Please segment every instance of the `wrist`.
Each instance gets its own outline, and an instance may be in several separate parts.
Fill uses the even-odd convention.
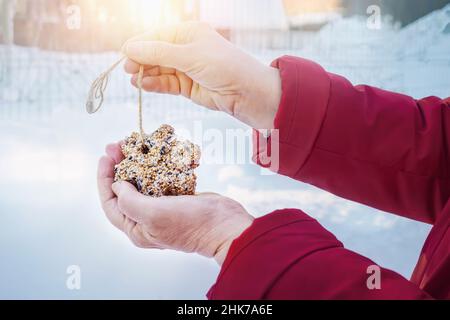
[[[280,74],[278,69],[261,64],[255,73],[253,81],[250,82],[250,88],[246,88],[242,95],[241,103],[239,107],[240,113],[236,115],[238,119],[249,125],[255,129],[274,129],[274,120],[280,104],[282,92]]]
[[[227,242],[222,244],[217,250],[214,256],[214,260],[216,261],[219,266],[222,266],[227,256],[227,255],[232,243],[232,240],[231,242]]]
[[[239,220],[241,221],[237,221],[224,230],[224,234],[228,236],[218,245],[214,255],[215,260],[221,267],[224,262],[228,254],[230,248],[233,242],[242,235],[243,232],[249,228],[252,224],[254,220],[253,216],[248,215],[245,217],[241,217],[244,218]]]

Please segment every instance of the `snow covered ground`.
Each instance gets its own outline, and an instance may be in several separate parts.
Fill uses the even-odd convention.
[[[10,83],[0,76],[0,212],[2,221],[0,228],[0,298],[202,298],[220,270],[213,262],[201,257],[173,252],[144,251],[133,247],[126,238],[109,225],[102,214],[97,198],[95,180],[96,163],[106,143],[120,139],[136,128],[136,92],[129,86],[127,77],[119,70],[113,74],[103,110],[92,117],[84,112],[84,101],[91,80],[117,58],[116,54],[74,55],[43,52],[34,49],[12,48]],[[405,29],[397,30],[385,22],[380,30],[367,29],[365,19],[355,18],[336,21],[305,41],[305,47],[284,52],[261,49],[252,53],[265,62],[283,54],[293,54],[313,59],[332,72],[345,76],[355,83],[374,85],[419,97],[431,95],[450,96],[450,6],[426,17]],[[253,215],[259,216],[277,208],[297,207],[314,216],[350,248],[409,278],[430,227],[343,200],[309,186],[276,175],[261,175],[260,169],[251,164],[226,163],[221,165],[202,165],[199,170],[199,190],[219,192],[242,202]],[[245,128],[228,116],[204,110],[178,97],[145,95],[145,126],[149,132],[163,122],[192,131],[194,126],[200,124],[205,128],[216,128],[223,132],[228,128]],[[66,289],[66,268],[71,265],[79,265],[82,273],[82,288],[78,292]],[[0,75],[6,68],[6,48],[0,48]]]

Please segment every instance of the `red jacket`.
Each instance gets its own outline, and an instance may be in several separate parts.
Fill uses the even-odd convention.
[[[367,284],[369,266],[374,265],[372,261],[347,249],[316,221],[301,211],[292,209],[280,210],[258,219],[232,245],[216,282],[207,295],[212,299],[450,299],[450,205],[448,201],[450,190],[450,100],[429,97],[421,100],[367,86],[355,86],[340,76],[326,72],[318,65],[310,61],[293,57],[284,57],[273,63],[280,70],[282,81],[282,99],[275,121],[275,128],[279,129],[279,173],[316,186],[340,196],[379,209],[433,225],[410,282],[395,272],[381,268],[381,289],[369,290]],[[259,145],[255,145],[255,161],[261,164],[258,157],[264,150]]]

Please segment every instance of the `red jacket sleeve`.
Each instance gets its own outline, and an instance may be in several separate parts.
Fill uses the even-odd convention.
[[[434,223],[449,197],[450,191],[449,170],[450,112],[449,103],[434,96],[417,101],[410,97],[367,86],[354,86],[344,78],[324,71],[319,65],[307,60],[291,57],[283,57],[272,64],[280,69],[282,81],[282,99],[275,121],[275,128],[279,130],[279,162],[275,167],[277,172],[313,185],[342,197],[383,210],[428,223]],[[256,143],[255,160],[262,165],[260,158],[267,150]],[[274,139],[269,138],[269,148],[273,150]]]
[[[369,267],[376,265],[372,261],[344,248],[339,241],[316,221],[300,211],[288,209],[276,212],[255,220],[252,226],[233,242],[216,283],[209,291],[208,298],[224,300],[231,299],[236,300],[246,299],[251,300],[268,299],[272,300],[283,299],[428,299],[431,298],[414,284],[392,271],[380,268],[379,278],[381,287],[370,290],[367,283],[374,284],[370,278],[372,271]]]

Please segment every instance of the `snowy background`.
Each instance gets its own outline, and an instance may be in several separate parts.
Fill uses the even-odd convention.
[[[103,110],[94,116],[87,115],[84,110],[85,98],[91,81],[118,57],[115,53],[89,55],[48,52],[37,49],[18,47],[7,48],[0,46],[0,58],[3,77],[9,77],[8,84],[3,80],[0,90],[0,298],[148,298],[203,299],[207,290],[214,282],[219,270],[213,261],[198,256],[166,251],[151,251],[134,248],[128,240],[108,223],[100,208],[96,190],[96,164],[107,143],[121,139],[136,128],[136,92],[128,84],[128,79],[120,69],[113,74]],[[409,94],[417,98],[432,95],[446,97],[450,95],[450,5],[400,30],[383,21],[381,30],[370,30],[366,25],[366,17],[335,20],[317,33],[305,33],[304,46],[295,50],[247,49],[266,64],[282,54],[292,54],[312,59],[322,64],[327,70],[348,77],[354,84],[363,83]],[[198,190],[218,192],[238,200],[256,217],[278,208],[291,207],[299,208],[316,218],[351,249],[369,257],[379,264],[396,271],[408,278],[411,274],[430,226],[374,210],[336,197],[307,185],[279,176],[261,175],[260,169],[250,163],[243,165],[230,163],[221,165],[202,165],[199,169]],[[225,115],[204,110],[180,98],[145,94],[145,126],[148,132],[164,122],[191,131],[194,123],[201,123],[204,128],[244,128],[241,124]],[[78,292],[66,289],[66,270],[69,265],[80,265],[82,274],[82,288]]]

